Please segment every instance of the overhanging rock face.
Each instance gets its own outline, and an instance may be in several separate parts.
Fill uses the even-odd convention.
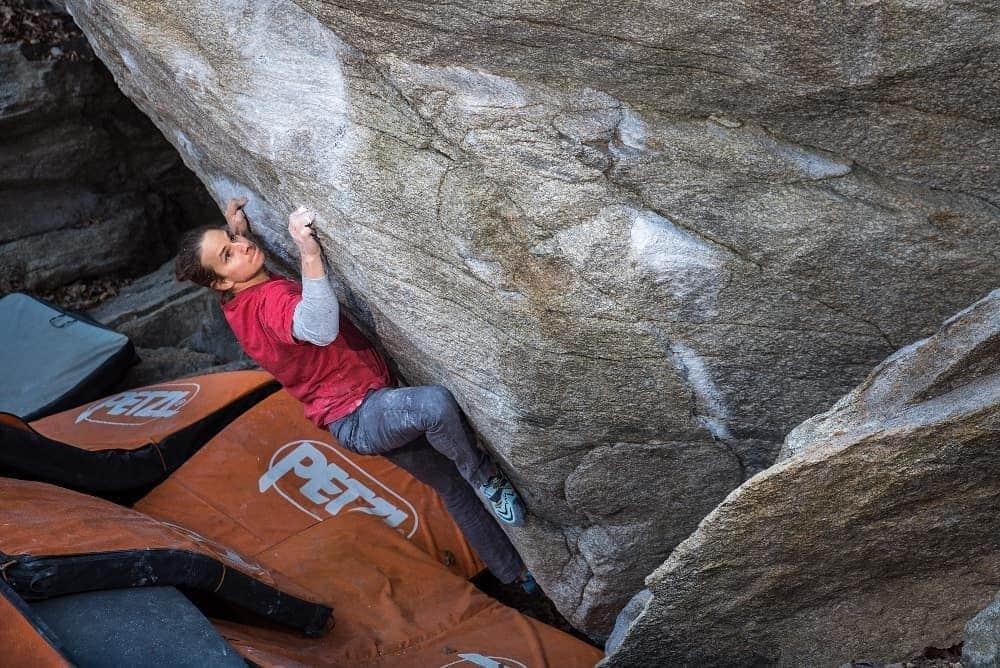
[[[948,648],[961,642],[965,622],[992,599],[1000,580],[1000,289],[946,322],[934,336],[898,351],[826,413],[815,416],[788,435],[783,460],[749,480],[727,497],[646,581],[653,594],[604,666],[681,665],[839,665],[861,657],[888,663],[922,655],[926,647]]]
[[[997,142],[979,70],[954,70],[962,53],[994,58],[996,37],[973,14],[922,14],[922,28],[958,51],[917,49],[913,10],[893,9],[870,29],[865,8],[854,18],[878,66],[829,63],[814,34],[843,23],[843,16],[790,16],[784,4],[750,17],[737,5],[607,5],[582,14],[577,5],[559,2],[498,10],[490,3],[451,5],[412,3],[238,2],[69,0],[68,6],[127,94],[153,119],[218,199],[248,192],[251,217],[272,254],[289,263],[283,217],[300,203],[319,210],[322,240],[348,306],[372,328],[411,382],[440,382],[452,389],[486,442],[511,469],[538,520],[514,537],[540,582],[573,623],[600,637],[642,580],[736,484],[771,462],[787,429],[839,397],[897,345],[918,337],[999,279],[994,186],[980,168],[996,164]],[[814,30],[754,51],[753,36],[791,20],[814,21]],[[891,79],[895,103],[875,88]],[[977,151],[958,151],[971,136]]]

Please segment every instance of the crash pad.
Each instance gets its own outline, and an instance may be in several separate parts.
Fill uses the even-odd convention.
[[[246,668],[246,664],[238,653],[224,641],[208,619],[178,589],[171,587],[138,587],[67,595],[31,604],[31,608],[56,634],[67,655],[80,668],[122,666],[168,666],[172,668]]]
[[[251,621],[240,615],[211,615],[220,635],[249,661],[262,666],[433,666],[590,667],[602,656],[597,649],[499,604],[447,569],[390,526],[358,512],[313,525],[254,555],[242,554],[200,533],[197,527],[171,525],[93,497],[38,482],[0,479],[0,527],[0,561],[3,580],[29,601],[93,590],[168,585],[202,590],[203,594],[254,612],[257,616]],[[333,605],[338,607],[338,625],[325,624]]]
[[[3,579],[27,602],[87,591],[156,585],[185,587],[206,592],[211,596],[307,634],[320,634],[330,619],[331,608],[311,599],[308,591],[234,551],[183,527],[176,527],[107,501],[44,483],[0,478],[0,527],[0,561]]]
[[[9,668],[70,668],[71,664],[59,641],[48,626],[13,589],[0,578],[0,656],[3,665]]]
[[[103,493],[132,491],[140,496],[178,467],[226,424],[280,387],[270,375],[261,371],[235,371],[193,377],[121,392],[30,423],[9,414],[0,414],[0,472],[16,477],[50,482],[81,491]]]
[[[261,666],[531,666],[593,666],[603,655],[593,647],[506,607],[480,592],[465,579],[481,567],[434,492],[383,458],[354,455],[341,448],[329,433],[318,429],[303,417],[300,405],[283,390],[266,399],[228,426],[168,479],[135,505],[139,510],[233,547],[264,567],[309,591],[312,597],[337,608],[337,626],[320,638],[310,638],[225,618],[212,618],[221,634],[250,661]]]
[[[176,524],[188,526],[253,555],[323,521],[352,519],[388,526],[464,579],[473,576],[484,567],[452,519],[435,491],[383,457],[356,455],[341,447],[329,432],[316,427],[305,418],[300,404],[283,389],[259,403],[225,428],[183,466],[134,506],[139,510]],[[445,460],[444,464],[454,471],[454,466]]]
[[[214,620],[221,635],[250,661],[263,667],[308,666],[452,667],[467,668],[502,665],[511,668],[591,668],[603,655],[599,650],[567,634],[503,606],[448,570],[386,525],[366,523],[352,517],[349,521],[320,523],[255,556],[255,560],[307,588],[318,598],[337,606],[337,626],[318,638],[303,638],[287,632],[221,619]]]
[[[4,325],[0,332],[0,367],[4,372],[5,390],[0,395],[0,411],[10,413],[28,421],[86,402],[105,393],[124,376],[125,371],[138,360],[133,345],[125,335],[116,332],[81,314],[68,311],[21,293],[14,293],[0,299],[0,320]]]

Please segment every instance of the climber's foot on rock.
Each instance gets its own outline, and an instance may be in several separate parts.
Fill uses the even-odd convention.
[[[512,526],[523,526],[525,522],[526,510],[522,500],[508,478],[500,469],[496,469],[479,491],[488,501],[493,514],[503,523]]]

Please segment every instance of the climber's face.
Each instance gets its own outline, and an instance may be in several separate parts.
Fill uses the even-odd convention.
[[[202,237],[200,258],[203,266],[212,270],[218,278],[212,286],[215,290],[237,292],[268,279],[268,274],[264,268],[265,254],[255,243],[246,237],[232,233],[220,228],[206,231]]]

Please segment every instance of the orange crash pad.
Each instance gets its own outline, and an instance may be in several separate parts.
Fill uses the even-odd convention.
[[[27,424],[11,414],[0,414],[0,472],[19,478],[46,481],[82,491],[101,493],[130,492],[141,495],[179,466],[227,423],[280,387],[268,373],[257,371],[237,371],[195,377],[127,391]]]
[[[340,448],[329,433],[316,428],[303,417],[300,405],[284,391],[268,398],[225,429],[186,464],[135,506],[140,510],[236,548],[273,573],[279,574],[337,610],[337,626],[321,638],[306,638],[287,632],[219,618],[213,620],[220,633],[249,660],[262,666],[531,666],[593,666],[603,655],[595,648],[504,606],[480,592],[465,580],[481,567],[433,491],[381,457],[360,457]]]
[[[25,600],[43,599],[72,593],[139,586],[168,585],[202,590],[215,597],[311,635],[321,633],[330,619],[330,608],[311,599],[308,591],[226,547],[186,529],[158,521],[138,512],[97,498],[39,482],[0,478],[0,528],[0,561],[3,579]]]
[[[57,640],[41,620],[16,593],[0,579],[0,656],[3,665],[9,668],[68,668],[72,666]]]
[[[484,568],[451,517],[436,492],[384,458],[357,455],[340,447],[328,431],[320,430],[305,418],[300,403],[283,390],[269,397],[228,426],[188,462],[134,506],[150,515],[198,530],[249,554],[256,554],[322,522],[354,517],[388,526],[460,576],[468,579]]]
[[[253,556],[258,562],[309,589],[314,596],[337,608],[337,626],[320,638],[303,638],[286,632],[223,620],[213,620],[219,633],[249,660],[263,667],[293,666],[470,667],[499,664],[513,668],[591,668],[603,655],[599,650],[551,627],[522,615],[485,595],[460,577],[451,573],[392,529],[352,516],[341,522],[324,522],[302,532],[279,545]]]

